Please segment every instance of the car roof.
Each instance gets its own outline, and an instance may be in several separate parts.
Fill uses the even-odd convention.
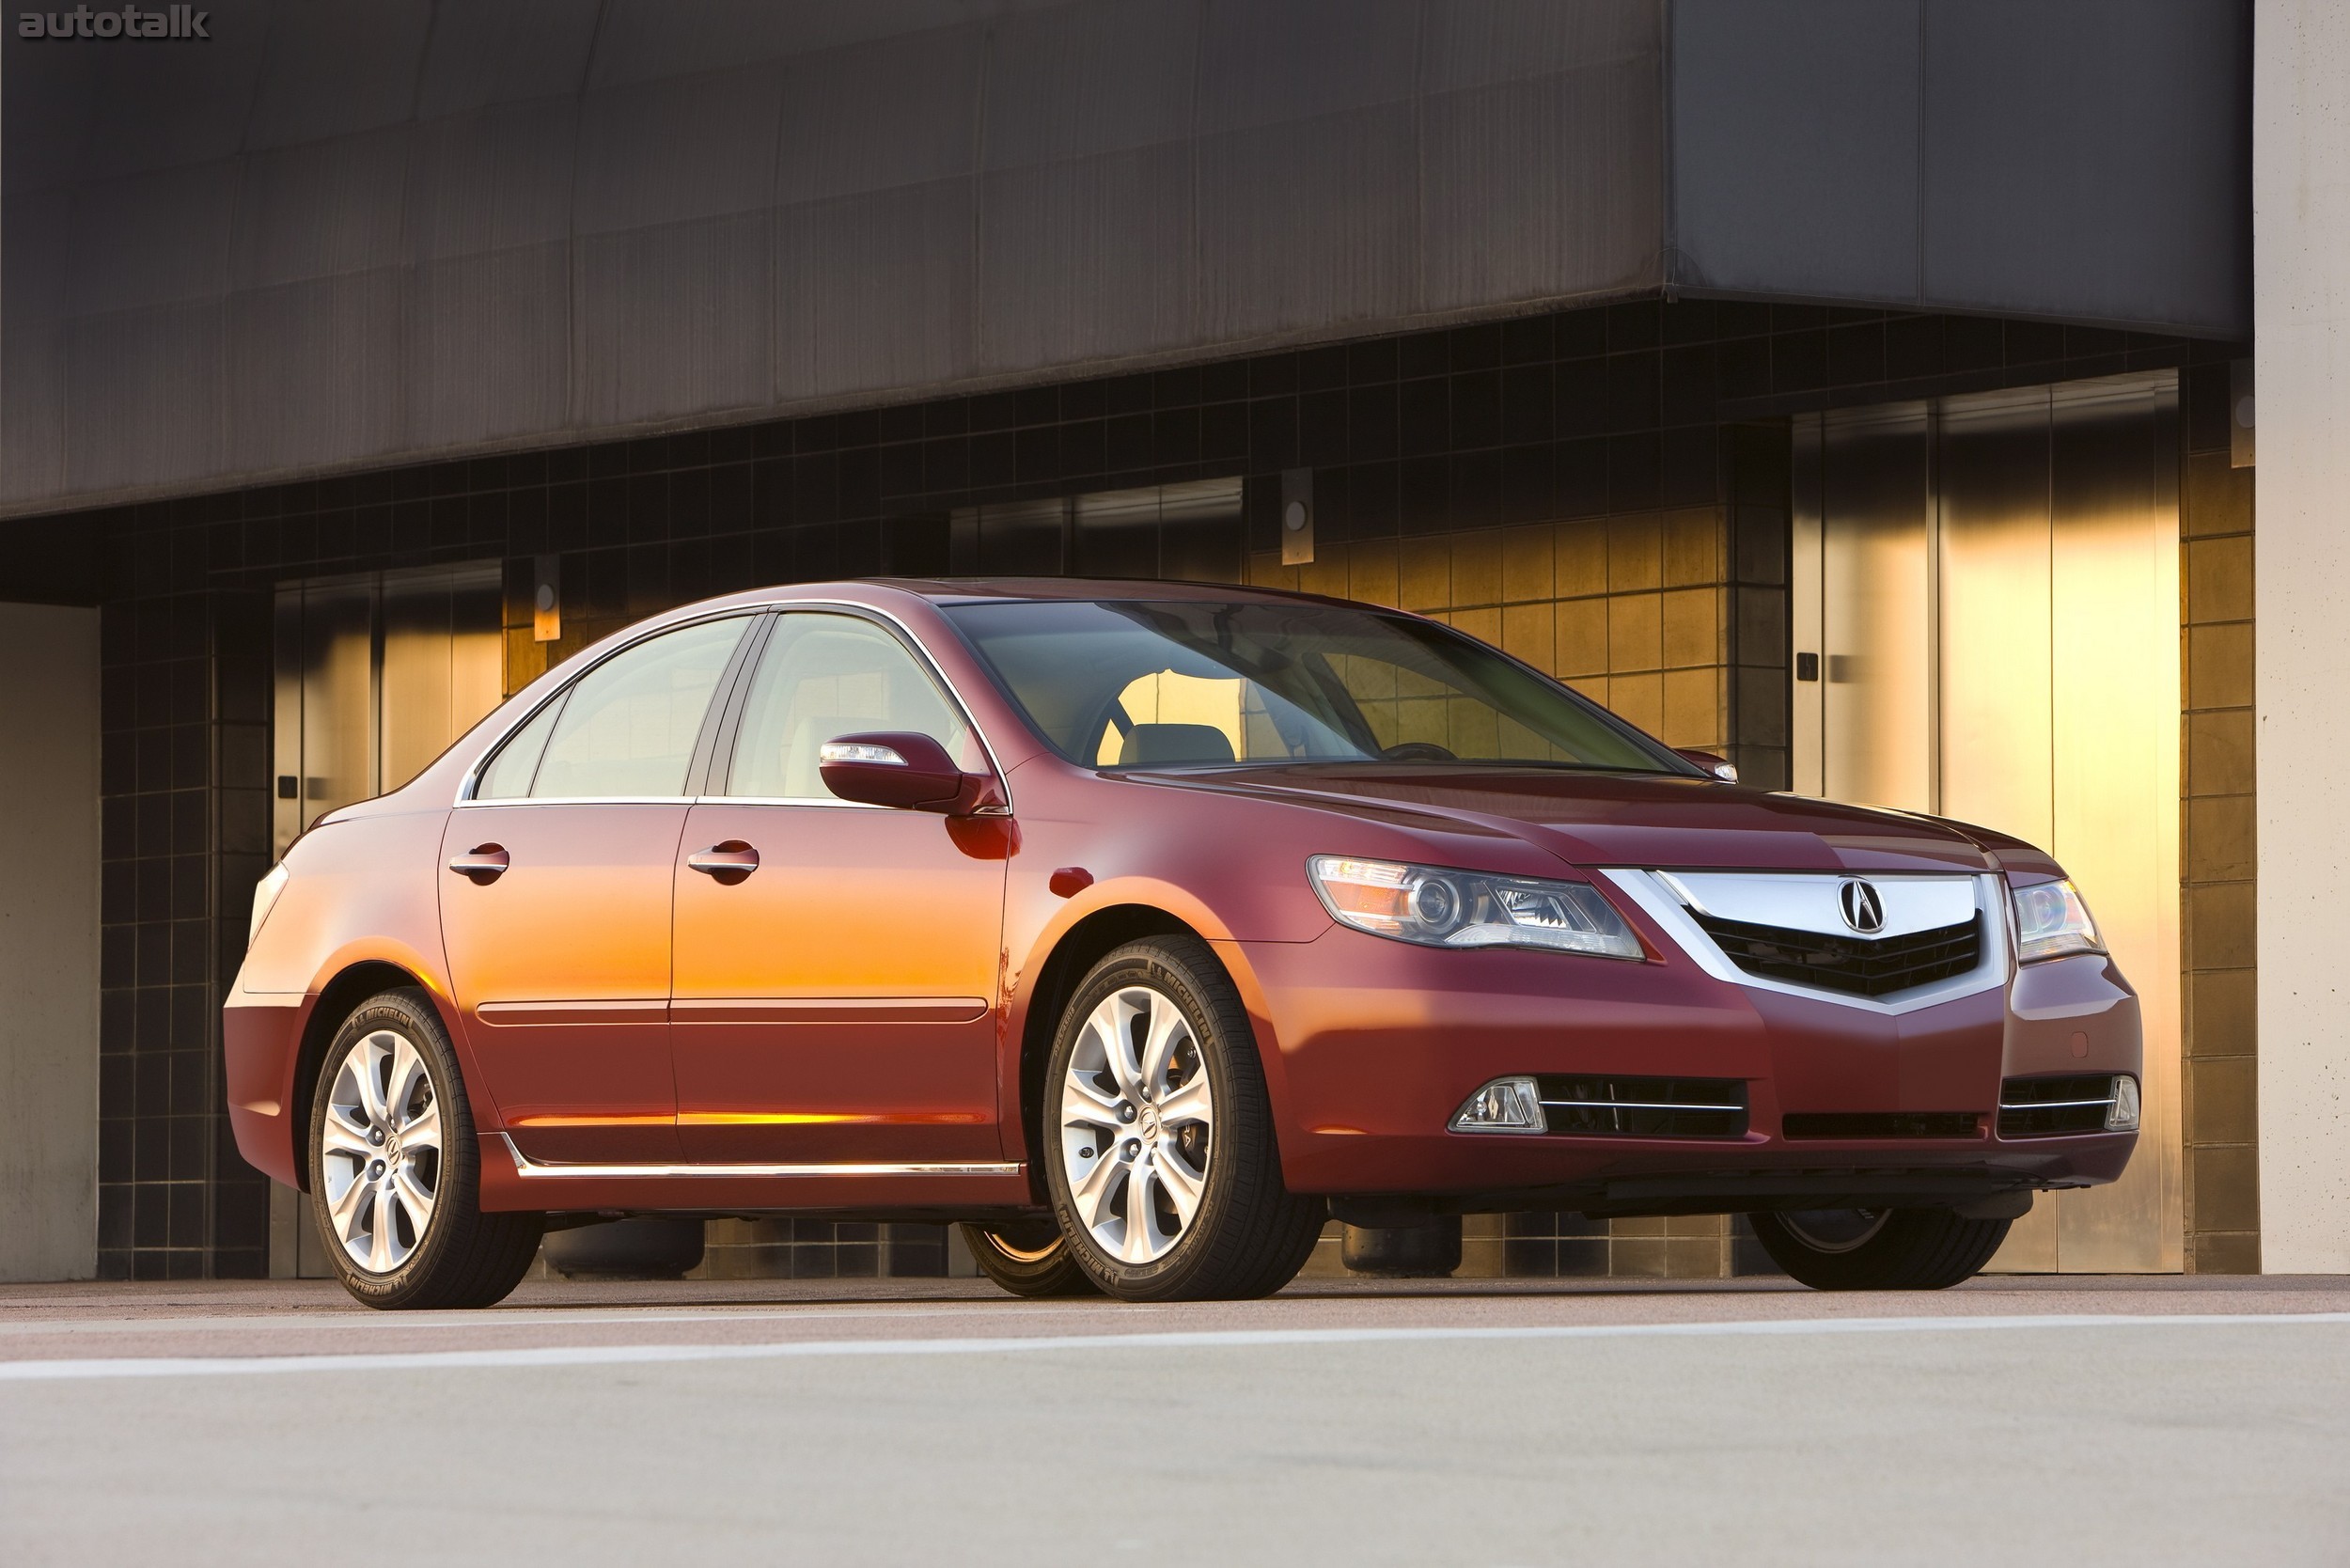
[[[1085,577],[982,577],[962,578],[874,577],[790,584],[733,593],[673,608],[653,619],[666,623],[719,610],[814,601],[885,605],[893,595],[907,595],[942,606],[993,603],[1119,601],[1298,604],[1375,608],[1334,597],[1221,583]]]
[[[1347,602],[1318,595],[1222,583],[1087,577],[977,577],[969,578],[868,578],[870,584],[900,588],[943,604],[1005,601],[1092,601],[1104,599],[1214,602],[1253,601],[1340,604]]]

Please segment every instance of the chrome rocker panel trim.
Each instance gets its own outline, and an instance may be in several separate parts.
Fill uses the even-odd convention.
[[[1023,1163],[920,1163],[744,1164],[607,1164],[538,1161],[523,1153],[508,1133],[494,1135],[504,1142],[520,1176],[526,1179],[624,1179],[686,1177],[745,1178],[797,1177],[1016,1176],[1026,1172]]]

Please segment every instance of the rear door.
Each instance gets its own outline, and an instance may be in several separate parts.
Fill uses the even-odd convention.
[[[798,611],[779,615],[744,690],[732,740],[713,761],[709,794],[690,809],[676,865],[676,951],[672,1011],[681,1142],[691,1161],[814,1164],[991,1161],[1001,1157],[995,1047],[1007,823],[854,804],[834,798],[818,775],[818,747],[843,733],[917,730],[936,739],[969,770],[991,765],[959,707],[919,654],[888,626],[846,613]]]
[[[714,700],[755,618],[739,616],[678,627],[634,645],[595,666],[516,733],[484,769],[473,798],[450,812],[443,848],[442,920],[457,1006],[505,1126],[525,1154],[553,1161],[665,1163],[679,1159],[666,1009],[670,977],[673,867],[688,810],[689,777],[715,737]]]

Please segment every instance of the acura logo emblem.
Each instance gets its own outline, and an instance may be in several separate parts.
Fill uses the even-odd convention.
[[[1883,929],[1885,917],[1881,895],[1870,883],[1856,879],[1846,879],[1840,886],[1839,899],[1841,915],[1846,924],[1857,933],[1873,935]]]

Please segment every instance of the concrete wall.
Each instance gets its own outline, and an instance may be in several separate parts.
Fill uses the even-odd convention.
[[[1659,290],[2002,313],[2224,337],[2246,329],[2244,0],[212,0],[210,43],[1,39],[0,514],[650,429],[717,424],[1219,357],[1259,347],[1368,336]]]
[[[2254,687],[2259,745],[2258,957],[2261,1232],[2264,1268],[2272,1273],[2350,1272],[2350,985],[2342,958],[2350,944],[2350,273],[2342,259],[2350,252],[2350,11],[2333,0],[2260,0],[2255,21],[2254,215],[2259,508]]]
[[[0,509],[224,484],[244,478],[906,396],[1620,293],[1659,282],[1663,1],[1074,0],[212,0],[209,45],[6,39],[5,335],[0,335]]]
[[[1692,290],[2063,318],[2241,338],[2250,328],[2247,209],[2248,27],[2241,0],[1676,0],[1671,9],[1671,283]]]
[[[91,1278],[96,1268],[99,928],[99,617],[93,610],[0,603],[0,1282]]]

